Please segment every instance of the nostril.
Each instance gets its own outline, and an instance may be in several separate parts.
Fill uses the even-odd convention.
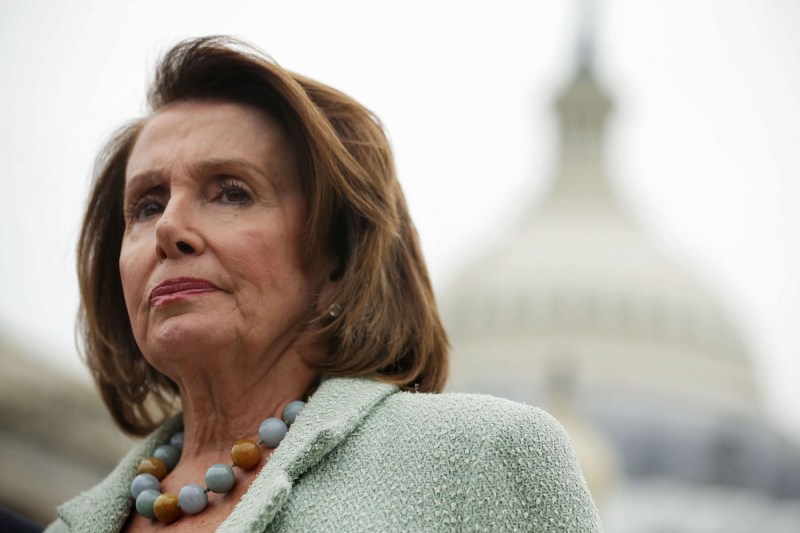
[[[178,241],[176,244],[177,249],[181,252],[186,254],[190,254],[195,252],[194,248],[189,244],[183,241]]]

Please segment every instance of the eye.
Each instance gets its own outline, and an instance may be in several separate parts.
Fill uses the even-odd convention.
[[[163,212],[164,206],[160,200],[154,197],[149,196],[145,196],[134,203],[127,211],[127,218],[131,221],[141,222],[153,217]]]
[[[244,185],[241,184],[234,180],[228,179],[220,184],[220,190],[218,198],[224,203],[237,204],[245,204],[249,203],[251,199],[251,195]]]

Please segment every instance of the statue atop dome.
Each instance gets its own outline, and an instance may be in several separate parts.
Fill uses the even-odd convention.
[[[586,72],[591,71],[593,65],[599,24],[599,0],[579,0],[576,5],[579,14],[576,18],[578,22],[578,29],[576,33],[577,41],[576,51],[577,53],[577,63],[579,72]]]
[[[576,70],[571,80],[556,99],[555,104],[559,119],[560,153],[557,173],[552,183],[546,203],[563,208],[576,207],[580,210],[598,208],[613,211],[618,215],[622,215],[622,208],[616,200],[605,166],[606,141],[606,128],[608,119],[613,109],[613,102],[609,94],[600,86],[594,71],[598,17],[597,0],[580,0],[578,20]]]

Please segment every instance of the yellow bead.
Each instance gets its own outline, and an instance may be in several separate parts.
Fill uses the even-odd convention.
[[[156,477],[159,481],[163,480],[167,473],[167,468],[165,463],[159,459],[154,457],[150,457],[142,460],[139,464],[137,471],[140,474],[148,473]]]
[[[258,444],[254,441],[245,439],[235,441],[231,451],[231,458],[234,465],[244,470],[250,469],[259,463],[261,454]]]
[[[153,512],[156,518],[160,521],[167,524],[174,522],[181,517],[182,512],[179,506],[179,499],[177,495],[172,493],[165,493],[158,496],[153,505]]]

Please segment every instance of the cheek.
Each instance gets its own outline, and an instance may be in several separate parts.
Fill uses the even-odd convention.
[[[247,283],[258,288],[260,292],[279,292],[294,287],[298,282],[297,278],[302,276],[302,248],[299,236],[291,231],[262,231],[255,230],[241,232],[235,244],[229,241],[230,247],[227,254],[234,275]]]
[[[136,310],[140,307],[142,295],[146,281],[146,266],[142,252],[143,252],[141,244],[135,243],[124,242],[120,253],[119,264],[120,277],[126,305],[130,319],[133,322],[136,316]]]

